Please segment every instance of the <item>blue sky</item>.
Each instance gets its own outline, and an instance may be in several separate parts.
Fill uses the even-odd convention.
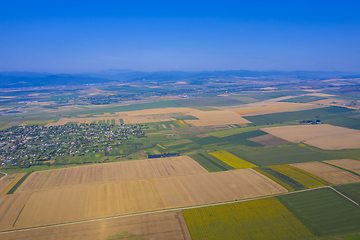
[[[360,72],[360,1],[296,1],[117,1],[12,1],[0,1],[0,71],[28,71],[65,73],[92,72],[108,69],[131,69],[145,71],[168,71],[177,70],[188,71],[211,70],[312,70]]]

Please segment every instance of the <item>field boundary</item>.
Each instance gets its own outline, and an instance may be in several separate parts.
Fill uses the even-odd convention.
[[[356,202],[339,191],[330,186],[328,187],[337,193],[350,201],[359,207],[360,207],[360,205]]]
[[[145,212],[136,213],[123,215],[108,217],[103,218],[93,219],[64,223],[35,227],[25,228],[12,230],[0,231],[0,235],[2,234],[16,232],[27,231],[52,227],[71,225],[83,223],[99,221],[106,220],[121,218],[133,216],[144,215],[155,213],[159,213],[175,211],[179,211],[187,209],[201,208],[204,207],[215,206],[233,203],[239,202],[243,202],[261,199],[279,196],[298,193],[303,192],[311,191],[324,188],[332,188],[329,186],[322,186],[314,188],[306,189],[305,189],[297,191],[288,192],[275,194],[262,196],[258,197],[243,199],[237,199],[230,201],[207,204],[182,207],[165,209]],[[357,205],[360,207],[358,204]]]
[[[0,172],[2,174],[4,174],[4,176],[0,178],[0,180],[7,176],[9,174],[2,172]]]

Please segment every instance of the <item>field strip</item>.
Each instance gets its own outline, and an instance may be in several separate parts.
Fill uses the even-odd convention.
[[[4,176],[0,178],[0,180],[5,177],[7,176],[7,174],[3,172],[0,172],[0,173],[5,174]]]
[[[239,202],[244,202],[254,200],[267,198],[272,197],[297,193],[310,191],[325,188],[332,188],[328,186],[322,186],[320,187],[319,187],[290,192],[281,193],[277,194],[269,195],[258,197],[250,198],[246,199],[229,201],[209,204],[198,205],[185,207],[173,208],[168,209],[160,210],[145,212],[131,214],[109,217],[94,219],[79,221],[65,223],[49,225],[34,227],[27,228],[15,230],[1,231],[0,234],[10,233],[15,232],[19,232],[33,230],[46,228],[51,227],[63,226],[67,225],[71,225],[83,223],[93,222],[97,221],[113,219],[133,216],[144,215],[155,213],[160,213],[174,211],[182,211],[180,210],[199,208],[211,206],[215,206]]]
[[[360,205],[356,202],[350,198],[343,194],[337,190],[330,186],[329,187],[329,188],[336,192],[340,195],[347,199],[355,204],[359,207],[360,207]]]

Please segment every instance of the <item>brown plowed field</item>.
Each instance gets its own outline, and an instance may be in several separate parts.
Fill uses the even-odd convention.
[[[360,148],[360,130],[356,130],[343,127],[334,126],[326,124],[317,124],[313,125],[302,125],[286,126],[266,128],[260,129],[277,137],[287,140],[287,141],[299,143],[300,142],[304,142],[308,144],[322,149],[335,150],[351,148]]]
[[[265,134],[267,135],[264,135],[252,138],[247,139],[247,140],[255,142],[261,144],[265,146],[274,146],[285,145],[289,143],[289,142],[285,140],[274,136],[269,134]]]
[[[360,174],[360,161],[348,159],[343,159],[345,160],[334,160],[324,161],[331,164],[354,172]]]
[[[166,177],[188,175],[203,173],[207,173],[207,171],[200,165],[192,159],[186,156],[179,156],[181,157],[162,158],[147,160],[141,160],[121,162],[70,168],[47,171],[35,172],[30,175],[22,185],[18,188],[17,192],[65,186],[72,185],[104,182],[117,181],[122,181],[140,179],[145,179]]]
[[[225,172],[207,173],[186,176],[140,180],[91,184],[72,186],[35,191],[34,190],[21,213],[15,225],[15,228],[22,228],[39,226],[105,217],[135,213],[179,207],[210,203],[255,197],[278,193],[287,192],[284,188],[271,180],[251,169],[240,169]],[[14,195],[21,196],[26,192]]]
[[[11,182],[15,180],[20,174],[12,174],[10,175],[4,176],[0,181],[0,193],[1,193],[9,186]]]
[[[148,240],[191,240],[191,238],[181,211],[172,211],[171,212],[157,213],[135,216],[95,221],[62,226],[58,226],[10,233],[0,233],[0,239],[5,240],[16,239],[39,240],[47,240],[51,239],[56,240],[72,240],[76,239],[99,240],[106,240],[108,236],[112,236],[125,231],[137,235],[141,236]]]
[[[307,163],[289,164],[291,165],[298,168],[302,169],[320,177],[334,184],[342,184],[360,182],[360,177],[357,176],[351,173],[341,169],[319,162],[311,162]]]

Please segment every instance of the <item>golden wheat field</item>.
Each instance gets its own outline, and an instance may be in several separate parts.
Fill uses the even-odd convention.
[[[4,233],[0,233],[0,239],[5,240],[16,239],[39,240],[72,240],[76,239],[99,240],[106,240],[109,236],[113,236],[117,234],[126,232],[140,236],[148,240],[191,240],[185,221],[181,212],[179,211],[170,211],[172,212],[157,213],[119,218],[89,222],[79,223],[70,225],[47,227],[49,228],[34,229],[17,232]]]
[[[324,163],[318,162],[308,162],[310,163],[306,163],[290,164],[293,166],[304,170],[322,178],[333,184],[340,184],[351,183],[360,182],[360,177],[357,176],[351,173],[346,171],[329,165]]]
[[[26,175],[26,173],[23,173],[19,174],[10,182],[11,183],[7,185],[0,194],[1,195],[6,195],[17,183],[18,182],[20,181],[22,177]]]
[[[0,214],[1,219],[12,224],[4,226],[2,230],[14,228],[24,228],[106,217],[164,209],[234,200],[287,192],[288,191],[268,178],[251,169],[240,169],[226,172],[206,173],[194,175],[115,182],[86,184],[16,193],[10,196],[17,199],[24,199],[16,207],[11,216],[7,216],[6,212]],[[19,216],[15,224],[13,219]]]
[[[178,157],[162,158],[147,160],[138,160],[87,166],[44,171],[35,172],[30,175],[18,189],[17,192],[65,186],[72,185],[104,182],[117,181],[122,181],[140,179],[145,179],[166,177],[187,175],[203,173],[207,173],[207,171],[191,158],[187,156],[180,156]]]
[[[9,174],[11,175],[4,176],[0,181],[0,195],[11,183],[12,182],[21,174]]]
[[[314,125],[303,125],[285,126],[265,128],[261,129],[262,130],[277,137],[284,139],[288,141],[298,143],[303,142],[309,145],[317,147],[323,149],[331,150],[335,150],[351,148],[360,148],[360,130],[356,130],[352,129],[325,124],[318,124]]]
[[[345,159],[341,160],[335,160],[323,161],[329,163],[333,165],[338,166],[340,167],[354,172],[360,174],[360,161],[348,159]]]

